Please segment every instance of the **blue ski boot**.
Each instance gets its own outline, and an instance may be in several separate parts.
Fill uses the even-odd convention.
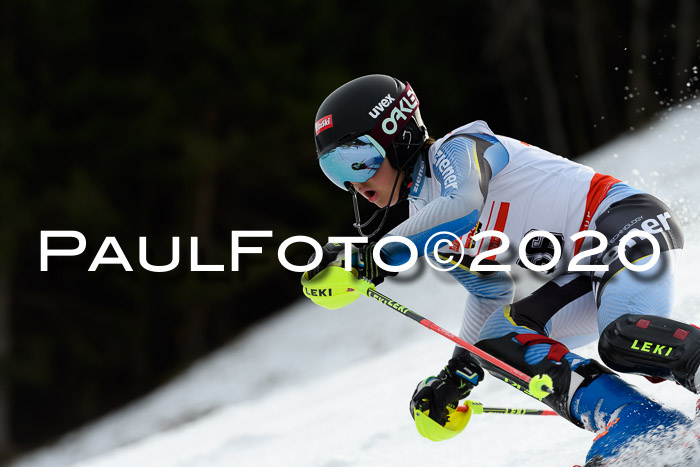
[[[588,453],[586,467],[613,465],[689,465],[662,462],[651,461],[650,458],[657,449],[656,445],[665,447],[681,441],[681,434],[689,432],[692,424],[691,420],[679,411],[662,405],[650,399],[615,375],[606,373],[601,375],[586,386],[578,389],[572,400],[571,413],[589,429],[598,432],[593,444]],[[641,464],[637,463],[641,460],[645,461]]]

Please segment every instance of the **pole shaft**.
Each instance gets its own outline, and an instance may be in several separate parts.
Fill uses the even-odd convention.
[[[479,357],[498,367],[517,379],[526,386],[529,384],[532,378],[523,372],[467,342],[411,310],[372,288],[367,290],[367,296],[374,299],[407,316],[433,331],[449,339]]]
[[[550,410],[528,409],[510,408],[481,407],[481,413],[501,414],[512,415],[526,415],[549,416],[555,416],[559,415],[555,412]],[[465,405],[457,407],[457,411],[462,412],[466,412],[470,409]]]

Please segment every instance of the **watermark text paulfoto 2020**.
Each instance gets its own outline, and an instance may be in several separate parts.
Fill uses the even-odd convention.
[[[602,264],[580,264],[583,259],[607,251],[609,246],[608,240],[602,233],[595,231],[582,231],[571,236],[572,243],[590,236],[598,240],[598,246],[578,253],[569,261],[568,270],[572,272],[603,272],[608,270],[608,265],[619,258],[623,265],[633,271],[646,271],[655,265],[660,255],[659,241],[646,230],[633,229],[620,239],[618,244],[609,250]],[[551,232],[536,230],[530,232],[523,237],[518,247],[519,264],[533,271],[544,272],[552,269],[561,260],[562,250],[560,242]],[[284,240],[278,247],[278,260],[283,267],[292,272],[305,272],[317,267],[322,260],[322,246],[313,238],[306,236],[294,236]],[[380,268],[390,272],[403,272],[415,265],[419,256],[418,249],[412,240],[399,236],[389,236],[381,239],[373,251],[374,260]],[[48,271],[50,257],[82,255],[86,248],[86,238],[81,232],[72,230],[41,230],[40,243],[40,271]],[[450,232],[437,232],[428,239],[422,252],[430,266],[440,271],[448,271],[458,266],[465,254],[460,237]],[[498,241],[489,243],[497,247],[478,253],[470,263],[469,269],[475,272],[510,271],[511,266],[507,264],[482,263],[485,259],[494,257],[507,251],[511,245],[509,239],[503,232],[492,230],[476,234],[471,239],[475,241],[496,237]],[[134,270],[115,237],[106,237],[87,271],[96,271],[100,265],[121,265],[126,272]],[[249,231],[231,231],[231,248],[230,271],[239,271],[239,258],[241,254],[262,254],[262,247],[240,247],[240,238],[273,238],[273,230]],[[178,267],[180,259],[179,249],[180,237],[172,237],[172,255],[170,263],[163,265],[151,265],[147,259],[147,237],[139,237],[139,264],[144,270],[152,272],[168,272]],[[296,242],[310,245],[316,253],[314,260],[308,264],[296,265],[289,262],[286,256],[287,249]],[[546,239],[552,247],[545,264],[534,264],[527,255],[526,247],[534,239]],[[387,265],[380,255],[381,248],[392,243],[402,243],[409,254],[404,264]],[[644,264],[635,264],[629,261],[625,254],[626,249],[635,245],[640,238],[648,240],[652,246],[652,254]],[[222,264],[199,264],[197,237],[190,237],[190,271],[224,272],[227,268]],[[367,237],[328,237],[329,242],[344,245],[345,257],[352,255],[353,244],[368,243]],[[50,240],[57,238],[72,238],[77,240],[77,247],[69,249],[50,248]],[[460,260],[440,254],[439,250],[455,245],[455,240],[460,246]],[[350,270],[351,266],[349,260],[345,265],[346,270]],[[113,254],[108,256],[111,247]]]

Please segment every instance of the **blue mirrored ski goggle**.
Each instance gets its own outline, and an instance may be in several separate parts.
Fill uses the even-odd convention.
[[[320,155],[318,159],[322,170],[327,177],[338,186],[347,191],[346,182],[364,182],[374,175],[381,165],[386,155],[385,151],[377,141],[368,135],[363,135],[337,147],[332,150]]]

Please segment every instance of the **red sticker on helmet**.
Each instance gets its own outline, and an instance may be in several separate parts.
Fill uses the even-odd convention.
[[[315,135],[318,136],[320,132],[321,132],[329,128],[333,127],[332,114],[330,114],[318,120],[315,124]]]

